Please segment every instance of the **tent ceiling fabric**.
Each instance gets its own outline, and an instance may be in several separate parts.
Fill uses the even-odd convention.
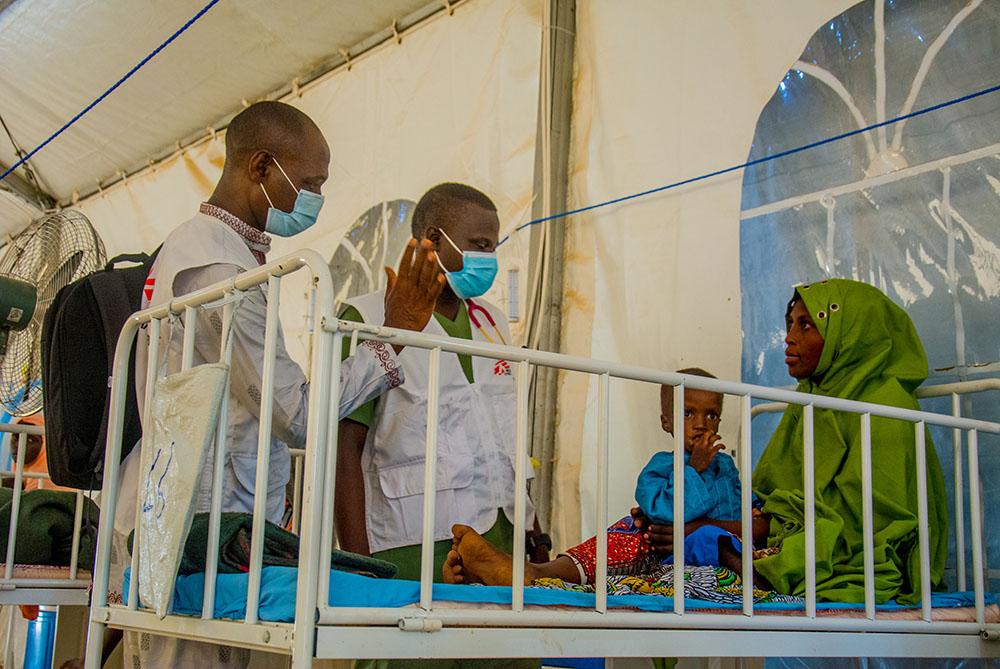
[[[20,196],[12,194],[0,189],[0,256],[3,255],[6,242],[6,235],[14,235],[24,229],[33,220],[41,215],[42,211],[25,202]]]
[[[110,96],[31,160],[46,190],[61,201],[94,188],[97,181],[129,169],[196,133],[239,109],[242,99],[254,100],[283,87],[345,49],[349,49],[429,4],[427,0],[297,0],[293,4],[264,0],[223,0]],[[3,93],[0,111],[17,142],[27,151],[40,143],[104,91],[207,4],[205,0],[101,0],[19,0],[0,13],[0,89]],[[0,135],[0,162],[11,165],[17,158],[6,136]],[[0,221],[0,231],[11,227],[7,221]]]

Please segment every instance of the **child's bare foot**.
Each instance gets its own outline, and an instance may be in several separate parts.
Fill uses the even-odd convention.
[[[721,566],[726,568],[738,575],[742,575],[742,569],[743,563],[741,554],[735,551],[730,541],[724,537],[719,539],[719,561]]]
[[[743,562],[741,553],[737,552],[730,541],[720,538],[719,543],[719,553],[720,565],[737,574],[742,576]],[[765,578],[754,569],[752,571],[753,587],[762,590],[773,590],[773,588],[766,578]]]
[[[513,558],[495,547],[469,526],[457,524],[452,529],[454,537],[452,550],[445,563],[444,570],[448,570],[450,561],[452,576],[443,573],[446,582],[482,583],[486,585],[511,585],[513,574]],[[536,568],[529,563],[525,564],[525,584],[528,585],[538,577]],[[461,574],[462,580],[447,580],[456,577],[456,568]],[[456,558],[452,558],[452,553],[457,554]]]

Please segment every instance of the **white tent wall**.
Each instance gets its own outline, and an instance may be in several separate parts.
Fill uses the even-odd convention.
[[[542,4],[541,0],[473,0],[427,21],[397,44],[393,41],[309,86],[292,102],[315,118],[332,144],[333,162],[320,224],[300,237],[275,243],[274,254],[305,246],[331,254],[346,230],[373,205],[399,198],[417,199],[427,187],[444,180],[463,180],[481,187],[497,199],[504,233],[528,219],[532,201]],[[759,113],[816,28],[853,4],[851,0],[824,0],[808,3],[734,1],[708,5],[650,0],[623,6],[608,0],[578,2],[570,207],[586,205],[742,162],[746,157]],[[739,210],[742,175],[735,173],[694,186],[570,218],[567,222],[563,349],[567,353],[674,368],[696,365],[728,378],[739,378],[740,362]],[[110,253],[153,248],[207,196],[221,169],[224,154],[221,134],[79,204],[104,237]],[[596,387],[573,375],[561,379],[552,523],[557,546],[572,543],[598,527],[593,511]],[[611,515],[622,513],[632,504],[635,474],[654,451],[669,447],[670,441],[659,431],[657,389],[615,383],[612,396]],[[304,285],[289,285],[283,310],[290,349],[301,355]],[[521,233],[501,249],[503,268],[519,267],[527,277],[527,234]],[[722,430],[729,445],[737,444],[733,405]],[[498,281],[493,298],[505,304],[506,281]]]
[[[626,5],[608,0],[578,2],[570,208],[584,206],[744,162],[760,111],[818,26],[854,3],[850,0],[819,0],[807,2],[731,0],[719,3],[647,0]],[[704,183],[572,217],[567,228],[563,330],[563,346],[566,353],[672,369],[698,365],[724,378],[740,379],[739,223],[742,174],[734,173]],[[553,500],[553,529],[557,546],[569,545],[595,531],[596,385],[575,374],[561,379]],[[669,438],[660,431],[658,390],[650,385],[612,383],[609,514],[619,517],[634,505],[635,476],[654,452],[670,448]],[[731,446],[737,445],[737,405],[727,401],[722,433]]]
[[[271,257],[308,247],[330,257],[348,228],[374,205],[404,197],[416,201],[426,189],[442,181],[465,181],[491,194],[499,208],[502,235],[530,217],[539,83],[541,0],[477,0],[459,5],[452,15],[441,12],[404,36],[402,43],[388,42],[354,62],[350,69],[342,68],[302,89],[301,96],[288,100],[316,120],[332,148],[330,178],[323,190],[327,200],[316,227],[291,239],[274,241]],[[175,227],[189,218],[210,192],[221,171],[224,158],[223,134],[186,150],[153,168],[78,204],[104,238],[110,256],[120,252],[154,248]],[[306,285],[289,280],[283,290],[282,317],[290,352],[301,359]],[[522,264],[528,250],[527,239],[505,245],[501,252],[501,270]],[[506,283],[498,280],[492,299],[506,303]]]
[[[444,180],[465,180],[482,188],[497,199],[504,233],[529,218],[532,199],[542,4],[539,0],[475,0],[429,20],[398,43],[391,42],[313,84],[291,101],[316,119],[332,146],[331,178],[324,190],[328,200],[315,229],[274,246],[274,254],[308,246],[330,255],[351,223],[376,204],[398,198],[416,199],[427,187]],[[570,207],[581,206],[744,161],[760,110],[818,25],[851,5],[849,0],[803,3],[738,1],[706,5],[648,0],[626,10],[608,0],[578,2]],[[567,220],[563,350],[567,353],[674,368],[696,364],[728,378],[738,378],[740,369],[739,220],[741,174]],[[224,156],[222,134],[79,203],[103,236],[110,253],[152,249],[208,195],[221,169]],[[593,510],[596,390],[581,377],[567,376],[561,379],[552,525],[557,546],[570,544],[596,528]],[[656,388],[613,384],[611,514],[623,513],[632,503],[635,475],[652,453],[669,445],[656,420],[659,411]],[[305,285],[286,285],[282,311],[290,350],[301,356]],[[501,249],[502,271],[519,266],[527,277],[528,234],[521,233]],[[728,442],[735,445],[735,420],[723,421]],[[498,281],[493,298],[505,304],[506,281]],[[655,26],[656,39],[636,40]]]
[[[96,195],[80,201],[75,207],[88,217],[104,241],[109,258],[121,253],[143,251],[152,252],[172,229],[192,216],[200,202],[207,198],[221,173],[224,160],[224,138],[219,134],[216,139],[188,148],[138,175],[120,182]]]

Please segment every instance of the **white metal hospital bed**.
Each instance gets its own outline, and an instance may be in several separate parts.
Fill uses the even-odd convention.
[[[874,405],[556,354],[385,329],[335,319],[332,281],[325,261],[313,251],[302,251],[166,305],[133,315],[121,334],[113,374],[112,411],[86,667],[97,669],[104,626],[291,654],[293,668],[309,667],[313,658],[519,657],[822,656],[1000,657],[1000,625],[993,621],[984,575],[983,510],[979,472],[979,438],[1000,433],[1000,424],[967,418]],[[598,395],[596,506],[597,527],[608,517],[609,390],[612,378],[676,386],[675,424],[682,424],[684,388],[714,391],[737,397],[740,405],[740,445],[737,452],[743,483],[743,582],[751,582],[751,444],[753,400],[804,405],[806,588],[804,610],[797,615],[768,615],[755,604],[750,587],[743,590],[742,608],[728,614],[689,609],[683,596],[674,597],[669,611],[648,612],[611,607],[605,590],[598,589],[587,607],[542,607],[526,604],[525,586],[512,587],[509,605],[460,606],[434,597],[431,556],[435,495],[424,495],[423,564],[418,600],[407,606],[347,607],[329,605],[337,414],[341,344],[348,340],[380,339],[430,351],[426,447],[426,462],[436,463],[439,365],[443,351],[509,361],[516,369],[517,442],[514,481],[522,481],[528,465],[528,382],[533,365],[541,365],[596,376]],[[311,273],[314,305],[310,366],[311,388],[302,485],[295,504],[301,506],[301,551],[294,589],[294,622],[263,621],[258,603],[262,585],[261,550],[265,498],[258,496],[255,503],[251,567],[247,577],[245,614],[239,619],[221,620],[211,617],[217,602],[217,542],[209,541],[200,616],[172,614],[161,620],[141,606],[133,578],[124,606],[108,606],[110,548],[116,501],[128,354],[139,331],[150,333],[150,360],[156,360],[159,332],[171,313],[185,316],[184,359],[190,365],[196,310],[235,291],[267,289],[268,305],[257,482],[266,481],[281,277],[299,271]],[[857,413],[862,435],[865,603],[856,616],[830,615],[816,604],[813,418],[815,408]],[[914,424],[918,463],[919,539],[923,599],[912,620],[890,619],[875,604],[872,516],[871,417],[896,418]],[[938,620],[931,601],[924,427],[935,424],[965,434],[972,564],[967,574],[974,594],[966,620]],[[526,490],[518,486],[514,555],[524,555]],[[675,516],[683,516],[683,459],[676,458]],[[607,545],[598,541],[597,583],[605,582]],[[224,420],[216,444],[216,486],[221,480]],[[214,496],[209,537],[218,537],[220,500]],[[683,532],[674,538],[675,570],[683,570]],[[425,467],[424,490],[435,490],[436,466]],[[223,300],[223,321],[233,318],[233,302]],[[523,562],[515,561],[514,583],[523,582]]]

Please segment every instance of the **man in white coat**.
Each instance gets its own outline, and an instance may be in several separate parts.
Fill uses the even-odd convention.
[[[397,566],[397,578],[416,580],[420,578],[427,404],[428,351],[409,347],[399,357],[406,381],[340,421],[335,502],[336,529],[342,548],[388,561]],[[513,552],[514,492],[528,483],[515,480],[516,391],[510,363],[444,352],[440,359],[440,389],[434,531],[434,578],[441,580],[441,568],[451,547],[451,525],[458,523],[470,525],[507,553]],[[506,315],[499,308],[480,297],[490,289],[497,273],[496,251],[500,225],[495,205],[484,193],[464,184],[444,183],[424,193],[413,212],[413,237],[433,244],[449,282],[438,298],[434,313],[423,332],[505,345],[510,340]],[[539,666],[539,660],[467,660],[422,660],[357,662],[356,669],[456,669],[469,666],[494,669],[526,669]],[[383,290],[350,300],[341,318],[377,324],[383,317]],[[527,544],[532,561],[547,560],[551,542],[539,529],[530,498],[526,510]]]
[[[317,125],[301,111],[280,102],[258,102],[236,116],[227,130],[225,170],[213,194],[193,218],[177,228],[165,239],[146,284],[143,306],[155,306],[264,264],[272,235],[292,236],[314,224],[323,200],[320,191],[328,176],[330,150]],[[228,401],[228,435],[221,510],[251,512],[253,507],[267,300],[262,289],[247,291],[235,309],[232,328],[231,394]],[[267,520],[281,523],[290,468],[289,446],[301,447],[305,437],[309,385],[298,365],[288,356],[280,330],[276,362],[270,471],[267,486]],[[385,299],[384,325],[421,331],[426,325],[444,282],[429,242],[419,246],[412,239],[397,274],[387,269],[391,289]],[[246,667],[252,655],[246,650],[131,633],[126,636],[125,661],[129,667]],[[377,342],[365,342],[342,367],[340,416],[400,384],[405,379],[397,355],[399,349]],[[116,514],[116,548],[112,557],[120,569],[127,565],[128,553],[121,541],[133,527],[140,448],[135,448],[124,463],[122,489]],[[219,310],[199,311],[195,342],[194,365],[218,361],[222,326]],[[169,372],[180,370],[182,328],[164,327],[161,343]],[[211,451],[196,492],[196,512],[209,510],[214,459]],[[149,338],[139,337],[136,370],[145,370]],[[140,404],[145,390],[145,372],[136,372]],[[112,589],[121,587],[120,571],[112,568]],[[122,596],[112,591],[109,601]]]
[[[398,566],[397,578],[419,579],[427,402],[428,352],[410,347],[399,356],[407,380],[341,421],[336,482],[336,527],[342,548],[389,561]],[[516,392],[510,363],[444,352],[440,362],[440,400],[435,530],[435,579],[440,578],[440,570],[451,544],[451,526],[456,523],[467,524],[488,535],[509,553],[513,546],[514,491],[528,482],[515,480]],[[421,198],[414,211],[412,223],[414,237],[433,243],[448,281],[423,332],[498,344],[509,343],[508,320],[500,309],[480,297],[490,288],[497,273],[495,250],[498,242],[499,222],[496,207],[485,194],[465,184],[445,183],[432,188]],[[343,319],[378,323],[383,317],[384,291],[380,291],[349,300]],[[538,559],[547,559],[546,537],[538,530],[532,505],[528,499],[526,525]]]

